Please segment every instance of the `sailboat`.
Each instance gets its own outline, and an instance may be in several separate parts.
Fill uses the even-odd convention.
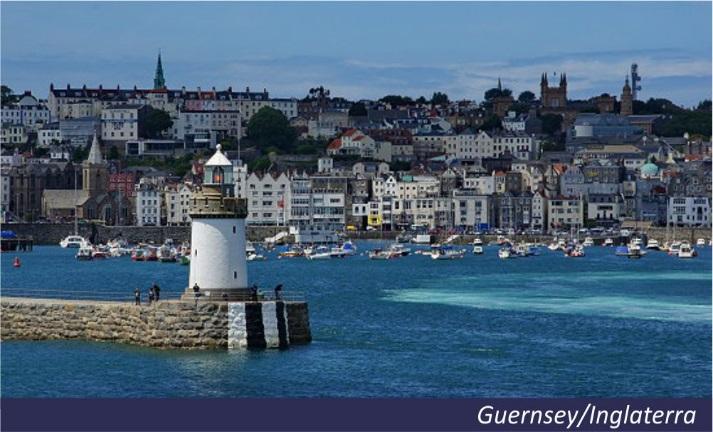
[[[74,234],[66,237],[59,242],[59,245],[63,248],[80,248],[89,243],[87,240],[78,234],[78,221],[77,200],[78,202],[77,193],[77,171],[75,168],[74,175],[74,189],[75,203],[74,218]],[[95,138],[96,141],[96,135]]]

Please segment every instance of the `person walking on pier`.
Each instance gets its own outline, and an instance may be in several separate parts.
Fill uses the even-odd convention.
[[[140,289],[137,287],[134,292],[135,300],[135,305],[140,305]]]
[[[258,300],[258,286],[255,284],[253,284],[251,288],[251,293],[252,301],[257,302]]]
[[[151,305],[153,302],[155,298],[155,294],[153,286],[149,289],[148,300],[149,305]]]
[[[197,282],[196,282],[193,287],[193,290],[195,298],[196,308],[198,305],[198,301],[201,294],[200,293],[200,288]]]

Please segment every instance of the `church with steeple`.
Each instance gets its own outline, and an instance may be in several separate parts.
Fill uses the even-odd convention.
[[[44,190],[42,196],[42,210],[43,216],[49,219],[65,218],[74,218],[75,211],[80,219],[100,221],[107,225],[131,224],[130,215],[131,204],[128,197],[124,196],[118,191],[109,191],[109,165],[103,157],[98,138],[95,134],[87,159],[82,162],[81,177],[76,178],[76,187],[72,189],[64,189]]]
[[[162,64],[161,54],[159,50],[158,56],[154,79],[154,90],[164,90],[167,88],[166,86],[163,69]]]

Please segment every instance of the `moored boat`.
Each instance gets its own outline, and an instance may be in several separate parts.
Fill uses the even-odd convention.
[[[586,237],[582,245],[582,246],[586,247],[590,247],[594,245],[594,242],[592,238],[590,237]]]
[[[677,253],[678,258],[693,258],[698,255],[697,254],[695,250],[688,242],[682,242],[679,249],[678,254]]]
[[[93,258],[93,250],[90,246],[86,245],[80,247],[76,255],[75,256],[77,260],[92,260]]]
[[[89,242],[81,236],[75,235],[70,235],[66,237],[59,243],[61,247],[66,248],[81,248],[85,243]]]
[[[609,238],[606,238],[603,244],[603,246],[613,246],[614,244],[614,243],[613,239]]]
[[[158,253],[158,260],[163,263],[176,262],[176,254],[172,248],[167,244],[165,244],[159,248]]]
[[[660,246],[659,242],[655,239],[651,238],[653,239],[649,239],[646,246],[646,249],[655,250],[660,250],[661,247]]]
[[[312,250],[306,257],[307,259],[311,260],[315,260],[332,259],[332,251],[326,246],[321,245]]]
[[[697,238],[696,246],[706,246],[706,242],[705,239],[701,238],[699,238],[698,240]]]
[[[511,249],[508,247],[502,247],[504,248],[500,248],[498,252],[498,257],[501,259],[506,259],[511,258],[512,254]]]
[[[483,254],[484,252],[483,246],[481,245],[474,245],[473,248],[473,253],[477,255]]]
[[[435,260],[443,260],[462,259],[465,254],[463,250],[457,249],[450,247],[445,246],[438,249],[431,254],[431,258]]]

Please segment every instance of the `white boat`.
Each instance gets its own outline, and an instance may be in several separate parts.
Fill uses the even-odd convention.
[[[463,250],[456,249],[450,248],[444,248],[437,249],[437,250],[431,254],[431,258],[435,260],[443,260],[462,259],[465,254]]]
[[[407,248],[403,245],[399,243],[394,243],[388,249],[392,254],[400,256],[406,256],[410,254],[412,249],[408,248]]]
[[[696,246],[706,246],[706,242],[705,239],[701,238],[699,238],[698,240],[697,238]]]
[[[592,238],[590,237],[586,237],[582,245],[582,246],[586,247],[590,247],[594,245],[594,242]]]
[[[614,244],[614,243],[613,239],[609,238],[606,238],[603,244],[605,246],[613,246]]]
[[[475,238],[473,242],[473,246],[482,246],[483,244],[482,240],[479,238]]]
[[[347,241],[339,247],[332,248],[331,252],[334,257],[338,257],[340,258],[348,256],[356,255],[357,249],[355,245],[351,241]]]
[[[66,248],[81,248],[83,245],[88,243],[88,241],[82,237],[77,235],[70,235],[66,237],[59,243],[61,247]]]
[[[498,257],[501,259],[507,259],[511,257],[512,255],[510,248],[500,248],[498,252]]]
[[[696,252],[691,246],[688,242],[685,242],[681,243],[680,248],[678,252],[678,258],[693,258],[697,255]]]
[[[483,247],[480,245],[475,245],[474,247],[473,245],[473,250],[472,252],[477,255],[483,254],[484,252]]]
[[[635,237],[631,240],[630,244],[632,245],[636,245],[640,247],[643,246],[643,242],[641,238]]]
[[[559,249],[560,247],[558,243],[554,242],[548,245],[548,249],[552,251],[555,251]]]
[[[262,261],[266,259],[264,255],[258,254],[255,252],[249,252],[248,254],[247,252],[246,259],[248,261]]]
[[[91,246],[85,244],[85,245],[81,246],[78,251],[76,255],[76,259],[79,260],[92,260],[93,258],[93,250]]]
[[[646,246],[646,249],[656,250],[660,250],[660,246],[659,242],[655,239],[649,239]]]
[[[682,244],[680,241],[674,241],[670,244],[669,251],[669,255],[674,256],[678,256],[680,248],[681,248]]]
[[[318,246],[316,249],[312,250],[310,254],[306,255],[306,258],[310,260],[315,260],[330,259],[333,257],[332,252],[327,246]]]
[[[253,243],[248,241],[247,243],[246,241],[246,252],[247,254],[252,253],[256,253],[256,249],[253,244]]]

